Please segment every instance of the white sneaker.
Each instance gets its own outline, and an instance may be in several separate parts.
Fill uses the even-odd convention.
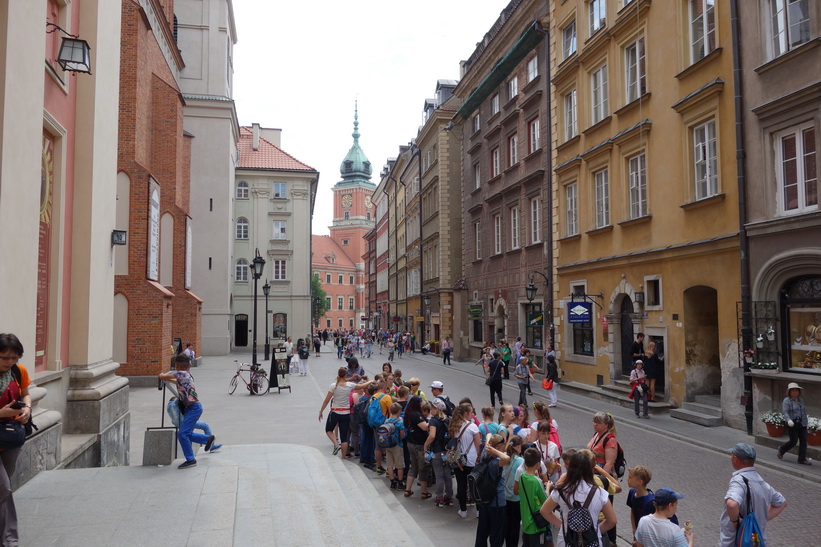
[[[457,512],[460,517],[465,518],[466,518],[467,514],[467,511],[462,511],[460,510]]]

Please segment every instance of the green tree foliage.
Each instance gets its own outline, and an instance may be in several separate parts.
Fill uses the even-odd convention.
[[[312,280],[311,288],[312,302],[312,321],[314,326],[318,328],[320,319],[329,309],[327,302],[327,294],[322,287],[319,274],[314,274]]]

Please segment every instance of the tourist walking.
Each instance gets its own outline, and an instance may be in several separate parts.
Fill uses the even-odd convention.
[[[555,353],[551,344],[546,357],[546,379],[553,382],[551,389],[547,390],[548,395],[550,399],[549,407],[557,407],[557,396],[559,379],[558,366]]]
[[[501,353],[497,350],[493,350],[493,359],[489,362],[485,368],[486,376],[486,385],[489,387],[490,393],[491,406],[495,408],[495,399],[498,394],[500,406],[504,404],[502,397],[502,384],[503,364],[501,360],[500,361]]]
[[[802,389],[800,385],[794,382],[787,385],[787,394],[782,403],[782,412],[787,422],[787,431],[789,435],[789,440],[778,448],[777,455],[779,459],[783,459],[784,454],[790,451],[797,443],[799,444],[798,459],[798,464],[811,465],[811,462],[807,458],[807,436],[808,416],[805,404],[803,398],[801,397]]]

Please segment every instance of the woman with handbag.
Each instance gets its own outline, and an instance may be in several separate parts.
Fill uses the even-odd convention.
[[[547,354],[546,375],[546,380],[548,381],[550,386],[547,390],[550,400],[549,406],[553,408],[557,407],[557,395],[559,378],[558,367],[554,350],[552,345],[551,345]]]
[[[504,405],[502,398],[502,388],[503,362],[500,360],[501,354],[498,350],[493,350],[493,359],[486,365],[485,370],[487,375],[485,384],[489,387],[490,391],[491,406],[495,408],[495,400],[497,394],[500,405]]]
[[[32,403],[28,388],[30,382],[27,370],[17,363],[24,353],[23,345],[15,335],[10,333],[2,333],[0,337],[0,405],[0,448],[0,459],[3,463],[0,467],[0,542],[4,545],[16,545],[18,541],[17,517],[10,480],[14,473],[17,459],[26,436],[24,425],[30,421]]]

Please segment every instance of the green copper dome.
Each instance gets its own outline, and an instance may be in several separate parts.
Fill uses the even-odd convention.
[[[358,128],[358,104],[355,105],[354,132],[351,134],[354,140],[353,144],[340,166],[340,172],[343,180],[338,185],[353,183],[362,183],[371,184],[370,180],[372,173],[372,167],[370,162],[359,144],[359,140],[360,134]]]

